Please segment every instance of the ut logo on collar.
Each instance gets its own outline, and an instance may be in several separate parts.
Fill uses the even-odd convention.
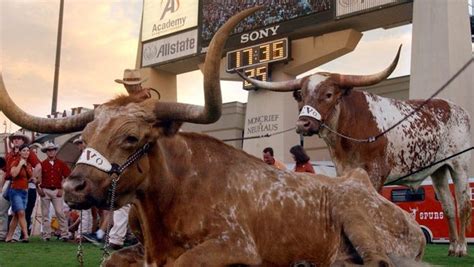
[[[165,7],[162,14],[160,18],[160,20],[162,20],[168,11],[169,12],[173,13],[175,12],[179,9],[180,5],[179,0],[167,0],[166,3]],[[163,4],[163,0],[162,3],[160,4]]]
[[[92,148],[88,147],[89,148],[84,149],[76,164],[84,164],[92,166],[106,172],[111,171],[112,167],[111,163],[102,155],[99,152]]]
[[[86,160],[89,161],[96,161],[94,162],[98,165],[103,165],[104,162],[100,154],[96,153],[95,151],[87,150],[86,151]]]

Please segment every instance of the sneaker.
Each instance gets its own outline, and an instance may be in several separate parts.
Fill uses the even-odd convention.
[[[121,249],[125,246],[116,244],[113,243],[109,243],[108,248],[112,250],[116,250],[114,251],[119,250]]]
[[[90,242],[96,245],[101,245],[103,243],[103,239],[99,239],[96,235],[95,233],[86,233],[82,235],[84,239],[85,239]]]
[[[127,247],[132,246],[138,243],[139,242],[137,238],[133,237],[127,237],[124,242],[124,247]]]

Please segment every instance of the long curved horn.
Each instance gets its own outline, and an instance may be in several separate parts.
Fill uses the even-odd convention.
[[[223,50],[226,41],[230,33],[237,24],[246,17],[263,8],[258,6],[247,9],[231,17],[215,34],[209,46],[203,69],[204,81],[204,91],[205,103],[204,107],[200,106],[180,103],[160,102],[156,102],[154,113],[157,119],[164,120],[171,120],[182,121],[201,124],[208,124],[217,121],[221,115],[222,101],[220,85],[220,63]]]
[[[237,70],[237,74],[242,78],[260,89],[264,89],[272,91],[281,92],[285,92],[294,91],[300,89],[302,85],[303,78],[285,81],[275,82],[268,82],[262,81],[248,77],[243,73],[238,71]]]
[[[33,116],[25,112],[14,103],[6,90],[1,72],[0,73],[0,110],[14,123],[26,129],[42,133],[67,133],[82,130],[88,123],[94,119],[94,111],[88,111],[75,116],[63,118],[50,119]]]
[[[388,77],[392,73],[396,66],[398,62],[401,50],[402,45],[400,45],[396,56],[390,65],[384,70],[378,73],[370,75],[356,75],[334,74],[336,73],[331,74],[331,78],[335,81],[335,83],[343,87],[353,87],[368,86],[376,84]]]

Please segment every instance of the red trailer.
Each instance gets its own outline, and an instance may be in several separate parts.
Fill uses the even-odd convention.
[[[382,195],[389,200],[397,205],[404,210],[410,213],[420,225],[426,238],[428,243],[448,243],[449,239],[448,226],[447,221],[444,216],[440,201],[438,199],[433,188],[431,180],[427,179],[415,192],[409,188],[402,186],[385,186],[382,190]],[[466,235],[468,243],[474,243],[474,214],[472,214],[472,218],[470,230],[468,230]],[[473,208],[474,206],[474,178],[469,178],[470,192],[470,198]],[[450,190],[454,198],[454,188],[452,183],[450,180]]]

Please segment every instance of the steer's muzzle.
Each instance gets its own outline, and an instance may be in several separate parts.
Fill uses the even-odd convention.
[[[302,134],[305,136],[310,136],[314,134],[318,134],[322,123],[312,118],[306,117],[301,117],[297,120],[296,125],[296,131],[298,134]]]
[[[91,181],[82,177],[82,176],[72,174],[63,182],[64,198],[66,204],[70,207],[74,209],[86,209],[90,208],[94,204],[91,195],[92,190],[91,187]]]

